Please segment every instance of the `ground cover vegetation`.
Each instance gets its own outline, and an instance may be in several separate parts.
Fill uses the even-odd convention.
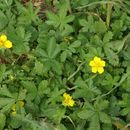
[[[30,1],[24,0],[1,0],[0,3],[0,130],[129,130],[130,122],[130,0],[55,0],[34,0]]]

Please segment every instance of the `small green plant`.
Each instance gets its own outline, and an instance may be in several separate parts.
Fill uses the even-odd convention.
[[[116,129],[121,130],[125,130],[129,129],[130,115],[130,105],[129,101],[130,93],[130,27],[130,4],[129,0],[122,1],[120,0],[76,0],[54,0],[52,1],[46,0],[42,2],[37,1],[23,2],[19,0],[3,0],[0,4],[0,130],[74,130],[112,130]]]

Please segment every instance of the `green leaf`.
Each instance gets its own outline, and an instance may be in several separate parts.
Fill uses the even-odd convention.
[[[68,15],[70,16],[66,16],[66,18],[64,20],[65,23],[69,23],[73,21],[75,17],[72,15]]]
[[[79,79],[78,79],[75,84],[77,87],[76,91],[73,93],[73,96],[76,98],[83,98],[90,99],[95,97],[95,95],[100,95],[101,93],[99,89],[95,86],[94,85],[92,80],[90,80],[92,79],[88,80],[87,85],[83,80]]]
[[[3,64],[1,64],[0,67],[0,83],[4,77],[5,72],[6,70],[6,66]]]
[[[78,40],[76,41],[75,41],[69,46],[70,50],[72,48],[78,48],[81,44],[82,43]]]
[[[114,66],[118,66],[119,64],[119,58],[117,54],[111,49],[109,47],[105,47],[104,50],[108,60],[110,61],[108,62]]]
[[[103,130],[114,130],[114,129],[112,125],[113,124],[103,124],[102,127]]]
[[[98,21],[96,22],[95,23],[95,31],[98,33],[105,33],[107,30],[107,28],[104,22],[102,21]]]
[[[103,112],[99,112],[99,117],[101,122],[105,123],[109,123],[110,124],[111,123],[111,119],[110,118],[107,114]]]
[[[27,90],[27,94],[25,99],[28,101],[30,101],[34,100],[37,94],[37,89],[34,83],[35,82],[27,81],[21,81],[22,86]]]
[[[87,130],[101,130],[100,125],[99,119],[99,115],[96,113],[95,113],[91,120],[89,129]]]
[[[11,94],[6,86],[2,86],[4,87],[0,87],[0,96],[2,96],[11,97],[9,98],[13,97],[12,94]]]
[[[105,43],[109,42],[112,38],[113,37],[113,33],[109,31],[104,35],[103,42]]]
[[[62,74],[62,70],[61,65],[58,61],[54,60],[51,62],[51,66],[53,70],[54,71],[58,74],[61,75]]]
[[[55,14],[49,11],[46,11],[46,13],[48,20],[45,22],[49,25],[52,25],[57,28],[60,24],[60,22],[59,17]]]
[[[66,60],[67,56],[67,51],[63,51],[61,54],[60,58],[62,63],[63,62]]]
[[[39,85],[38,88],[38,95],[39,93],[40,97],[43,97],[43,95],[49,93],[50,89],[46,87],[48,87],[48,81],[46,80],[42,80]]]
[[[6,120],[6,116],[2,113],[0,111],[0,130],[3,130],[5,126]]]
[[[102,101],[98,100],[97,101],[96,100],[94,104],[95,108],[95,109],[99,109],[99,111],[105,110],[108,106],[109,104],[108,100],[100,100]]]
[[[40,8],[35,8],[35,10],[33,5],[32,2],[28,2],[27,6],[25,7],[21,4],[19,3],[21,2],[16,1],[16,3],[19,13],[21,14],[18,18],[18,20],[19,24],[28,25],[32,23],[33,22],[38,22],[39,19],[37,14],[38,14]]]
[[[84,27],[80,30],[83,32],[88,32],[89,28],[89,26],[88,22],[84,19],[80,19],[79,22],[81,26],[82,26]]]
[[[60,124],[59,127],[60,130],[67,130],[67,128],[62,124]]]
[[[64,2],[60,7],[60,9],[58,13],[60,20],[64,22],[64,20],[67,14],[67,10],[68,10],[66,2]]]
[[[17,27],[16,29],[12,31],[13,30],[9,30],[9,35],[10,39],[13,43],[13,51],[14,53],[19,55],[25,53],[27,53],[29,50],[29,41],[31,37],[31,33],[30,32],[26,32],[25,29],[26,28],[21,27]]]
[[[0,31],[2,31],[2,29],[4,29],[4,26],[5,28],[8,22],[8,19],[7,18],[1,10],[0,12]]]
[[[43,71],[44,67],[42,63],[38,61],[36,61],[35,64],[34,71],[33,69],[34,73],[35,73],[39,75],[43,75]]]
[[[49,58],[55,58],[60,51],[60,49],[58,45],[56,43],[56,39],[53,37],[52,37],[49,42],[48,45],[47,50]]]
[[[90,110],[82,110],[82,111],[78,113],[78,116],[82,119],[86,119],[87,120],[92,117],[95,113],[94,111]]]
[[[119,107],[117,98],[115,96],[111,96],[110,99],[109,111],[110,115],[115,117],[119,115],[120,115],[120,107]]]

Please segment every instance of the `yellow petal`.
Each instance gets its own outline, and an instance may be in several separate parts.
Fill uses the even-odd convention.
[[[104,72],[104,68],[102,67],[98,67],[98,71],[100,75],[101,74]]]
[[[95,73],[99,70],[98,69],[97,67],[92,67],[92,72]]]
[[[3,42],[0,41],[0,47],[2,47],[3,46]]]
[[[96,62],[100,62],[101,60],[101,58],[100,58],[96,56],[95,55],[94,60],[95,64]]]
[[[105,61],[102,60],[100,63],[100,66],[105,67]]]
[[[70,100],[69,106],[73,107],[75,102],[74,102],[73,98],[72,100]]]
[[[8,40],[4,43],[4,47],[7,48],[11,48],[12,46],[12,42]]]
[[[0,40],[1,42],[5,42],[7,40],[7,36],[3,34],[3,35],[0,36]]]
[[[95,62],[94,61],[90,61],[89,64],[91,66],[95,66]]]
[[[64,93],[63,96],[65,98],[69,95],[66,93]]]
[[[64,99],[68,99],[66,100],[72,99],[72,98],[69,94],[65,93],[63,95]]]

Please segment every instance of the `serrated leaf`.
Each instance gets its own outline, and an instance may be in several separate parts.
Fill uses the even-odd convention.
[[[60,8],[59,12],[58,12],[60,20],[63,21],[64,21],[65,18],[67,14],[67,4],[65,3],[63,3]]]
[[[6,70],[6,66],[3,64],[1,64],[0,67],[0,83],[4,77],[4,74]]]
[[[67,56],[67,51],[63,51],[61,54],[60,58],[62,63],[63,62],[66,60]]]
[[[104,22],[102,21],[98,21],[96,22],[95,23],[95,31],[98,33],[105,33],[107,30],[107,28]]]
[[[110,125],[111,121],[110,118],[106,113],[102,112],[99,113],[100,121],[104,123],[109,123]]]
[[[88,130],[96,130],[94,129],[98,130],[101,130],[100,126],[99,117],[97,113],[95,113],[95,114],[92,118],[90,124],[90,126]]]
[[[59,18],[57,15],[49,11],[46,11],[46,13],[48,20],[46,22],[47,24],[52,25],[56,27],[58,27],[60,25]]]
[[[103,42],[105,43],[109,42],[112,38],[113,37],[113,33],[109,31],[104,35]]]
[[[7,25],[8,21],[7,17],[6,17],[2,11],[0,11],[0,31]]]
[[[15,99],[9,98],[4,98],[0,97],[0,108],[4,107],[5,106],[10,103],[12,103],[16,100]]]
[[[6,86],[2,86],[4,87],[0,87],[0,96],[13,97],[12,94],[11,94]]]
[[[56,44],[56,39],[53,37],[52,37],[49,42],[48,45],[47,50],[49,58],[55,58],[60,51],[60,47]]]
[[[54,71],[58,74],[61,75],[62,74],[62,70],[61,65],[58,61],[54,60],[51,62],[51,66]]]
[[[27,90],[26,100],[30,100],[28,101],[32,100],[30,101],[34,100],[37,94],[37,89],[34,83],[35,82],[27,81],[22,81],[21,83],[23,87]]]
[[[117,54],[111,49],[107,47],[105,47],[104,50],[108,60],[110,61],[108,62],[114,66],[120,65],[119,64],[119,58]]]
[[[87,120],[92,117],[95,113],[94,111],[90,110],[84,110],[80,112],[79,111],[78,116],[82,119],[86,119]]]
[[[46,80],[42,80],[39,85],[38,88],[38,92],[41,97],[48,92],[49,92],[47,88],[48,84],[48,81]]]
[[[6,122],[6,116],[4,114],[0,112],[0,130],[3,130]]]

